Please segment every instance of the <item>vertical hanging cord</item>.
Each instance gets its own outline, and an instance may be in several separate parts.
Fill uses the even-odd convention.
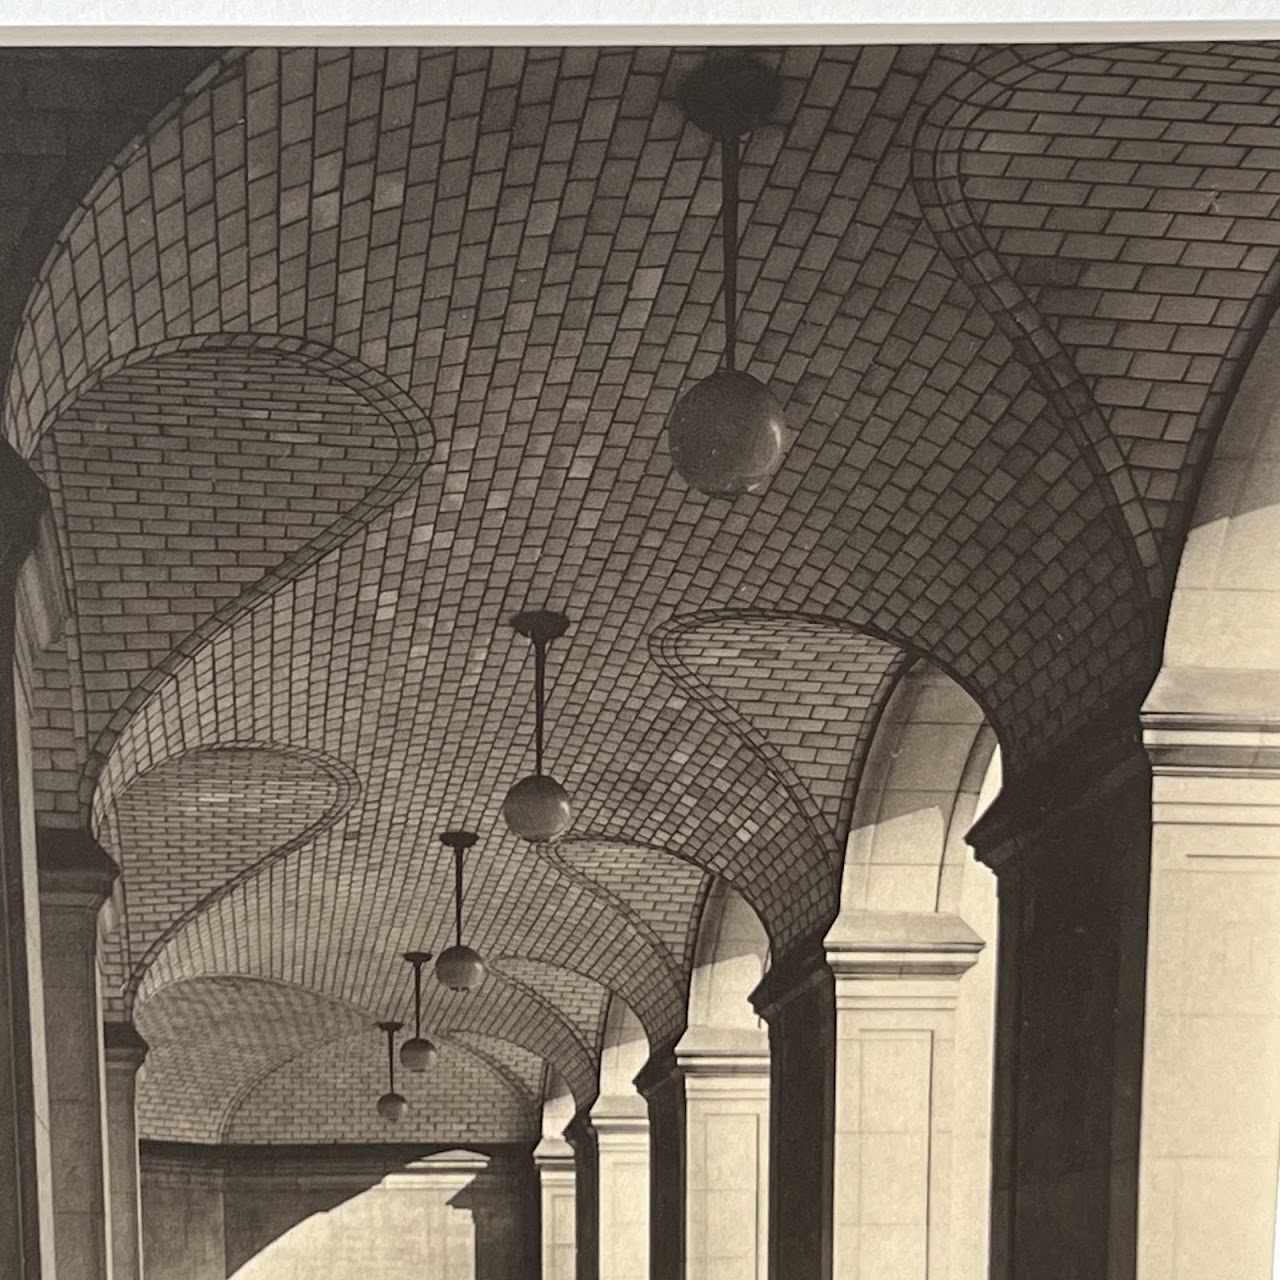
[[[461,849],[455,849],[455,909],[456,945],[462,947],[462,910],[463,876],[462,861],[463,853]]]
[[[535,731],[536,775],[540,777],[543,773],[543,749],[544,731],[546,646],[544,640],[534,639],[535,661]]]
[[[394,1065],[395,1065],[394,1042],[394,1031],[387,1030],[389,1075],[389,1093],[395,1093]]]
[[[415,1039],[421,1039],[420,1018],[421,966],[421,961],[414,961],[414,996],[415,1018]]]
[[[737,276],[739,180],[739,139],[727,130],[721,137],[722,169],[722,206],[725,336],[725,366],[730,371],[736,370],[737,316]]]

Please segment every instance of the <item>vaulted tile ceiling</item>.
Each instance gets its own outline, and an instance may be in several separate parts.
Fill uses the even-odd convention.
[[[65,636],[41,660],[36,779],[44,822],[91,823],[123,869],[122,920],[107,955],[110,1010],[134,1016],[153,1048],[141,1099],[145,1135],[206,1141],[374,1139],[383,1058],[372,1018],[410,1012],[406,949],[448,943],[452,865],[435,834],[465,824],[483,836],[468,864],[468,938],[493,961],[486,986],[466,997],[430,985],[424,1018],[443,1055],[406,1121],[413,1136],[483,1140],[535,1134],[546,1063],[589,1103],[608,994],[633,1006],[655,1047],[680,1034],[695,929],[710,873],[727,878],[758,910],[779,958],[832,919],[859,768],[883,700],[909,663],[927,656],[982,702],[1014,775],[1051,759],[1091,722],[1137,704],[1151,675],[1180,541],[1203,458],[1273,296],[1280,234],[1280,51],[1264,45],[759,50],[781,75],[782,102],[743,154],[742,354],[782,400],[799,437],[764,494],[730,501],[695,494],[672,472],[662,428],[679,391],[715,368],[721,348],[718,160],[674,96],[699,50],[257,50],[223,55],[92,183],[30,287],[4,403],[4,430],[52,488],[72,611]],[[552,849],[518,845],[500,819],[502,794],[532,766],[532,665],[508,616],[542,606],[566,611],[573,628],[551,647],[550,763],[576,799],[574,828]]]

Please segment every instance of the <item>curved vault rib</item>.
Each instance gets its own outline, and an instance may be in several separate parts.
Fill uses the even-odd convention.
[[[436,442],[429,421],[420,407],[389,378],[352,357],[312,342],[280,335],[219,333],[168,340],[114,361],[82,386],[48,429],[57,439],[59,425],[98,389],[109,387],[113,377],[150,369],[165,369],[163,362],[181,357],[238,361],[250,372],[265,362],[283,362],[323,385],[330,382],[367,408],[388,429],[395,444],[395,458],[375,482],[357,501],[339,509],[334,519],[197,622],[186,634],[164,639],[167,649],[98,728],[90,727],[94,740],[80,778],[80,802],[87,817],[94,803],[97,782],[125,728],[146,702],[214,637],[285,585],[303,576],[327,554],[366,527],[418,483],[433,460]],[[61,537],[71,580],[75,580],[74,552]]]
[[[876,721],[892,686],[915,656],[902,644],[848,623],[816,615],[744,610],[705,612],[673,618],[650,633],[650,650],[657,665],[683,690],[762,756],[835,862],[842,857],[860,770]]]
[[[1071,50],[1053,50],[1034,58],[1012,49],[993,56],[976,67],[965,66],[941,92],[918,125],[911,152],[912,180],[925,219],[957,272],[990,314],[1036,380],[1061,427],[1075,436],[1097,482],[1110,497],[1114,512],[1126,535],[1122,540],[1138,578],[1150,578],[1158,587],[1161,571],[1155,534],[1144,504],[1090,388],[1048,324],[991,245],[973,213],[961,179],[957,159],[968,125],[1012,87],[993,78],[1017,64],[1026,76],[1053,59],[1071,56]]]
[[[388,1139],[387,1127],[374,1115],[373,1102],[387,1086],[385,1045],[380,1053],[373,1027],[326,1043],[323,1054],[310,1059],[300,1052],[262,1075],[239,1099],[223,1125],[220,1141],[257,1142],[298,1141],[302,1132],[330,1141],[380,1142]],[[532,1135],[540,1115],[537,1100],[471,1046],[442,1040],[433,1070],[422,1075],[397,1075],[397,1089],[408,1098],[411,1107],[394,1132],[401,1141],[450,1142],[460,1135],[475,1141],[523,1141]],[[300,1119],[289,1103],[303,1093],[313,1101],[315,1113]],[[295,1134],[291,1125],[304,1124]]]
[[[358,801],[361,791],[360,777],[349,766],[322,753],[272,744],[231,742],[170,757],[135,777],[130,789],[171,764],[195,757],[218,757],[227,753],[268,752],[314,765],[334,781],[335,796],[326,811],[290,838],[239,870],[216,887],[182,909],[148,944],[142,956],[135,961],[129,954],[124,993],[125,1015],[130,1014],[147,973],[168,943],[192,922],[237,888],[296,851],[305,847],[341,820]],[[129,865],[137,861],[137,843],[132,843],[123,866],[127,907]],[[125,790],[113,804],[114,811],[128,800],[130,790]],[[126,909],[124,936],[129,937],[129,917]]]

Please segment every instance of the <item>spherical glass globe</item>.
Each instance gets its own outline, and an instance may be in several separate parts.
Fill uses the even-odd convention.
[[[426,1038],[413,1037],[403,1042],[400,1049],[400,1062],[406,1069],[415,1072],[424,1072],[434,1063],[438,1055],[435,1046]]]
[[[486,978],[486,966],[478,952],[467,946],[451,946],[440,954],[435,965],[435,974],[438,981],[453,991],[470,991],[479,987]]]
[[[742,371],[719,370],[696,384],[676,403],[668,422],[668,436],[674,467],[689,484],[708,496],[734,496],[758,491],[780,468],[790,438],[779,402],[765,385]]]
[[[386,1123],[395,1123],[402,1119],[406,1113],[408,1106],[407,1100],[397,1092],[387,1092],[378,1099],[376,1106],[378,1116]]]
[[[503,805],[503,816],[513,833],[531,843],[548,843],[563,833],[572,821],[572,805],[567,792],[554,778],[544,775],[531,775],[517,782],[508,792]]]

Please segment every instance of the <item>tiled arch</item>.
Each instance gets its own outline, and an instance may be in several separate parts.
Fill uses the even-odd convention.
[[[59,791],[78,795],[82,822],[95,804],[99,775],[105,771],[107,788],[127,783],[131,760],[155,748],[128,742],[121,768],[109,766],[118,739],[158,690],[212,638],[413,490],[431,461],[435,441],[424,413],[385,377],[351,357],[305,340],[277,335],[215,333],[164,341],[113,360],[84,381],[47,420],[36,453],[59,517],[63,565],[71,591],[68,632],[70,692],[87,752],[58,755],[59,769],[38,769],[36,785],[43,807],[57,814]],[[122,602],[143,596],[164,606],[135,616],[121,628]]]

